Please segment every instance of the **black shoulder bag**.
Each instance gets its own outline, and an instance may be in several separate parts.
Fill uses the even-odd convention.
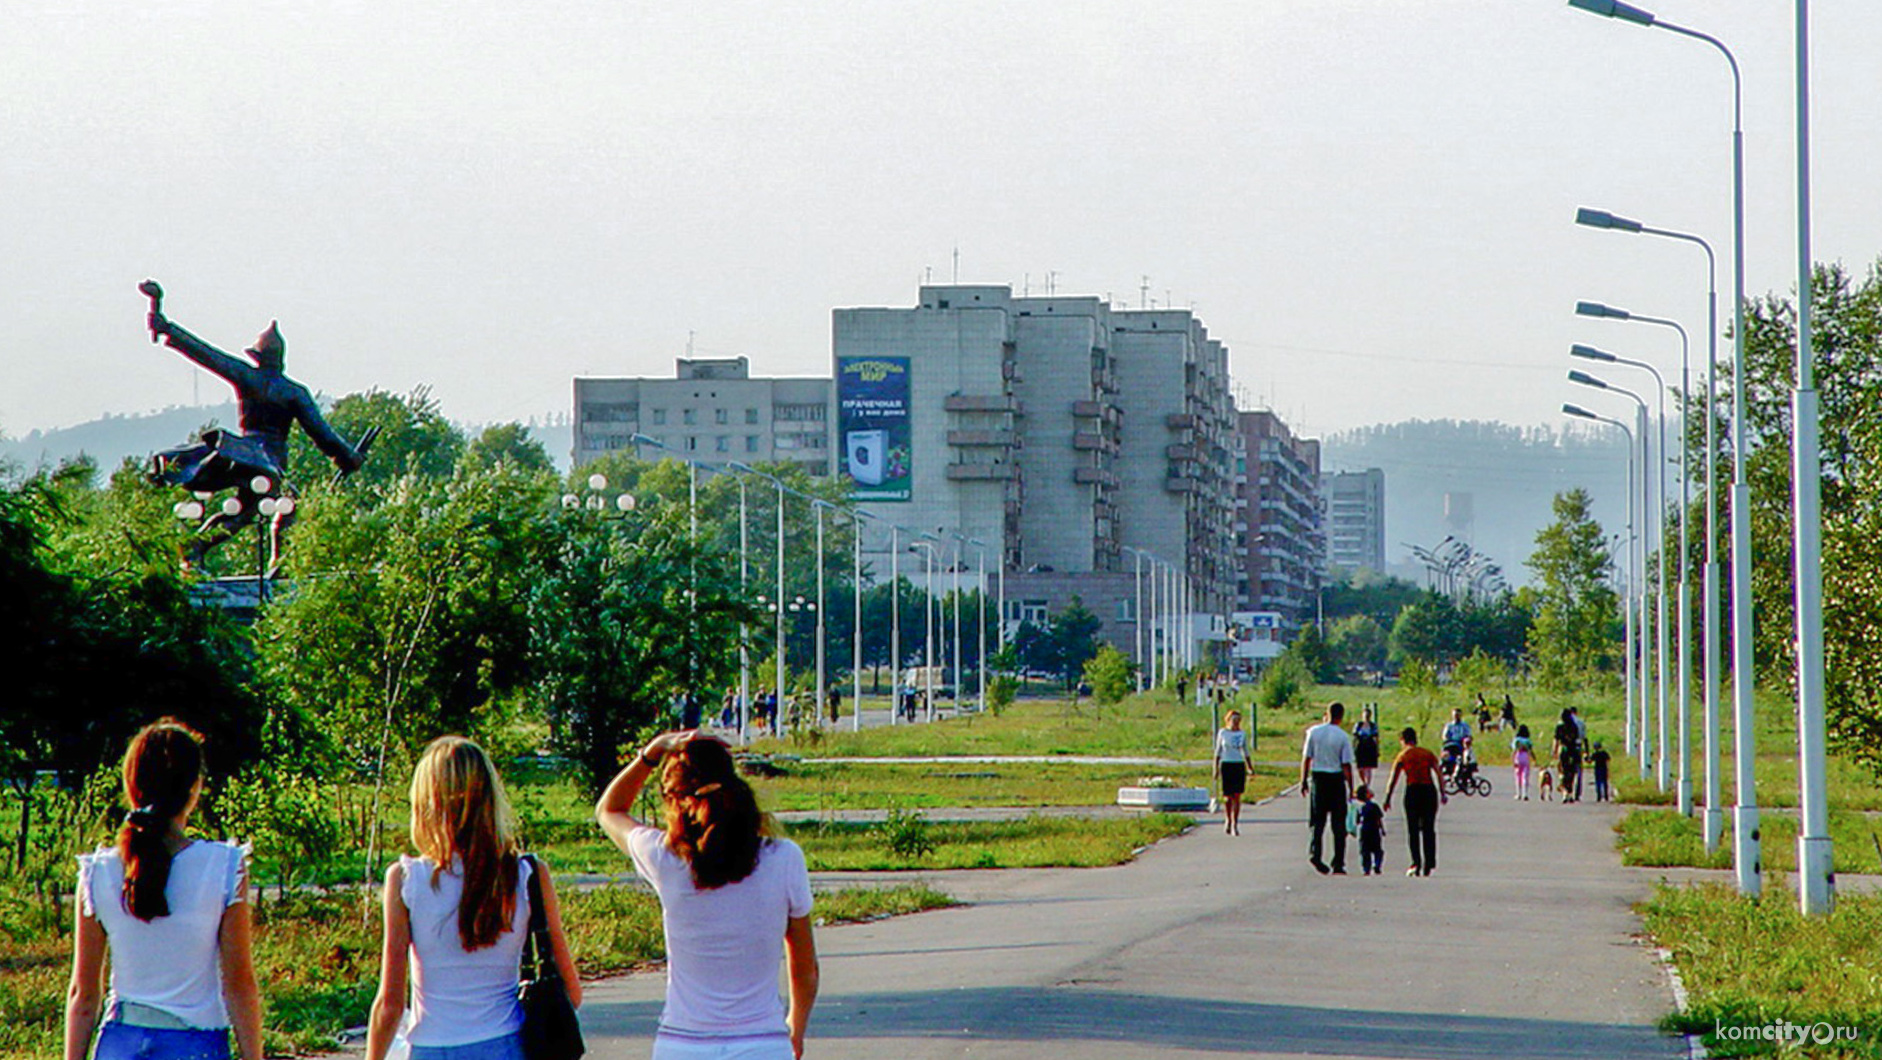
[[[585,1054],[585,1046],[577,1013],[568,996],[566,985],[561,977],[549,936],[540,880],[541,864],[534,857],[523,855],[533,868],[527,885],[530,904],[527,977],[519,983],[518,996],[523,1012],[521,1035],[523,1051],[528,1060],[577,1060]]]

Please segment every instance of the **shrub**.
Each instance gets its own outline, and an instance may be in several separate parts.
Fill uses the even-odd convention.
[[[934,851],[935,843],[929,831],[929,823],[923,814],[898,808],[890,809],[878,829],[889,852],[897,857],[912,860],[926,857]]]

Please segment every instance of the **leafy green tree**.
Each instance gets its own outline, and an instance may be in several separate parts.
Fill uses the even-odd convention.
[[[1289,654],[1298,660],[1314,682],[1323,684],[1336,682],[1340,674],[1338,663],[1316,624],[1308,623],[1303,626],[1284,650],[1284,654]]]
[[[1388,631],[1371,613],[1357,613],[1341,618],[1333,624],[1327,639],[1328,648],[1336,664],[1347,670],[1382,670],[1387,660]]]
[[[1383,629],[1389,628],[1401,610],[1419,599],[1425,591],[1413,582],[1363,568],[1336,572],[1322,590],[1321,606],[1325,619],[1336,624],[1339,620],[1360,615],[1368,616]]]
[[[489,425],[466,446],[459,460],[459,467],[468,470],[486,470],[505,463],[513,465],[527,472],[554,474],[554,463],[543,444],[532,436],[528,428],[518,422]]]
[[[1253,696],[1258,707],[1270,710],[1305,704],[1314,679],[1299,658],[1284,653],[1263,669]]]
[[[1612,561],[1602,526],[1591,515],[1591,496],[1580,488],[1557,494],[1553,502],[1554,521],[1536,534],[1536,549],[1525,563],[1537,576],[1535,621],[1529,632],[1528,647],[1542,680],[1551,687],[1563,687],[1600,670],[1611,669],[1616,648],[1614,638],[1618,599],[1611,585]]]
[[[430,479],[448,479],[465,449],[465,437],[444,415],[427,388],[422,387],[403,397],[375,389],[342,397],[325,413],[329,422],[347,441],[357,444],[372,427],[380,428],[364,466],[348,477],[353,490],[365,492],[386,488],[408,476]],[[288,470],[288,479],[303,491],[333,477],[333,466],[300,431],[291,434]]]
[[[1131,691],[1134,681],[1133,666],[1129,658],[1112,645],[1105,644],[1082,666],[1083,678],[1091,687],[1094,699],[1099,705],[1108,706],[1121,702]]]
[[[1084,605],[1081,598],[1074,595],[1066,608],[1052,618],[1050,635],[1053,645],[1054,668],[1063,678],[1068,689],[1073,687],[1081,676],[1085,663],[1097,653],[1099,646],[1097,636],[1104,623]]]

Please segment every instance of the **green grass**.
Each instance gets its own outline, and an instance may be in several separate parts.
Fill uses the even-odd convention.
[[[1638,810],[1628,814],[1616,825],[1617,843],[1624,864],[1655,867],[1731,868],[1732,858],[1729,820],[1718,850],[1708,857],[1704,850],[1702,822],[1667,810]],[[1829,818],[1834,870],[1839,873],[1882,873],[1882,857],[1878,856],[1875,837],[1882,832],[1882,821],[1857,812],[1833,810]],[[1798,822],[1794,814],[1766,812],[1760,818],[1761,858],[1766,871],[1795,871]]]
[[[1171,692],[1131,696],[1118,706],[1100,707],[1087,697],[1075,706],[1063,699],[1030,699],[1018,701],[1001,715],[971,714],[940,722],[825,733],[813,743],[767,740],[757,742],[755,750],[842,757],[986,755],[1093,755],[1207,760],[1213,743],[1209,708],[1178,707]]]
[[[1150,814],[1139,817],[1094,820],[1038,817],[996,822],[928,822],[920,826],[934,846],[928,855],[901,855],[891,851],[882,825],[827,822],[792,825],[789,834],[803,846],[812,870],[865,871],[920,869],[1091,867],[1113,865],[1128,861],[1137,849],[1187,830],[1193,822],[1180,815]]]
[[[1706,1035],[1706,1046],[1713,1056],[1804,1055],[1815,1057],[1882,1057],[1882,951],[1874,942],[1882,933],[1882,894],[1842,895],[1830,917],[1804,917],[1781,879],[1768,882],[1762,900],[1742,898],[1725,885],[1662,886],[1640,907],[1648,932],[1672,953],[1690,995],[1689,1009],[1665,1020],[1668,1029]],[[1860,1028],[1860,1040],[1784,1053],[1770,1043],[1719,1040],[1713,1034],[1715,1026],[1761,1026],[1781,1021]]]
[[[1167,776],[1181,784],[1207,788],[1213,783],[1208,767],[1090,765],[1075,761],[1016,764],[988,763],[928,763],[913,765],[805,761],[782,764],[786,775],[752,779],[762,804],[774,811],[824,811],[892,808],[1096,806],[1114,804],[1117,789],[1150,774]],[[1258,765],[1250,779],[1249,798],[1270,795],[1288,783],[1284,770]]]

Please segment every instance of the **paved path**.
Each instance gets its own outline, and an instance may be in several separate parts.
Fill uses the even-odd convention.
[[[975,904],[967,907],[819,931],[825,981],[806,1056],[817,1058],[1061,1057],[1076,1060],[1206,1056],[1411,1058],[1437,1060],[1680,1057],[1684,1046],[1653,1028],[1672,1003],[1666,979],[1647,949],[1630,938],[1639,925],[1629,906],[1648,892],[1650,875],[1621,868],[1611,846],[1614,810],[1495,800],[1455,800],[1440,818],[1440,872],[1430,879],[1406,879],[1400,815],[1394,813],[1384,878],[1320,878],[1305,862],[1302,800],[1290,797],[1259,809],[1238,839],[1206,826],[1148,851],[1134,864],[1107,869],[915,874]],[[656,972],[591,983],[583,1014],[596,1060],[648,1056],[665,980]]]

